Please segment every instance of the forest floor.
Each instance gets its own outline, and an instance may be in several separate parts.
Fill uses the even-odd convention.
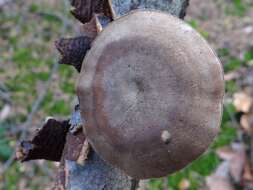
[[[33,161],[26,163],[19,163],[14,160],[14,152],[16,144],[22,139],[30,138],[34,131],[40,127],[47,116],[53,116],[59,118],[69,117],[75,101],[75,87],[77,76],[76,70],[67,66],[57,64],[58,54],[54,47],[54,41],[60,37],[75,36],[78,30],[78,22],[69,14],[70,5],[59,0],[0,0],[0,189],[7,190],[42,190],[49,189],[53,185],[54,171],[58,164],[45,161]],[[253,190],[253,70],[253,0],[191,0],[185,20],[200,33],[209,42],[220,58],[224,68],[226,84],[226,93],[224,103],[224,112],[220,134],[205,154],[182,171],[165,178],[146,181],[142,184],[142,190],[230,190]]]

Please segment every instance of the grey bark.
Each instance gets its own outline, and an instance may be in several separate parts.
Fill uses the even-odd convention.
[[[60,169],[60,172],[58,172],[58,180],[55,189],[82,190],[135,190],[138,184],[136,180],[128,176],[118,169],[112,166],[100,158],[97,153],[92,150],[90,150],[87,156],[87,160],[83,160],[83,163],[80,163],[80,158],[82,155],[83,144],[85,144],[85,137],[82,133],[82,129],[78,128],[83,124],[80,114],[79,106],[76,106],[70,120],[71,128],[66,140],[67,141],[63,152]],[[75,134],[71,134],[74,132]]]
[[[130,11],[137,9],[150,9],[164,11],[169,13],[180,18],[184,18],[186,11],[186,9],[189,3],[189,0],[109,0],[109,1],[111,5],[113,17],[116,18],[121,16],[124,15]]]
[[[67,189],[76,190],[130,190],[134,190],[136,187],[136,181],[130,177],[127,176],[123,173],[117,169],[108,164],[104,161],[94,152],[92,152],[84,166],[79,165],[75,162],[66,160],[65,165],[66,168],[70,173],[67,181],[69,181]]]

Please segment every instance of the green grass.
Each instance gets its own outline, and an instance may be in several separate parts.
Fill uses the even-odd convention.
[[[247,3],[243,0],[231,0],[231,2],[228,2],[226,8],[225,7],[225,12],[229,15],[233,15],[242,17],[245,16],[245,15],[247,11],[247,7],[251,5],[250,3]]]
[[[0,123],[0,152],[0,160],[2,161],[6,161],[11,155],[13,150],[11,146],[10,147],[11,143],[10,139],[6,138],[7,134],[7,131],[9,127],[7,123]]]
[[[50,72],[52,65],[56,62],[58,54],[53,48],[54,40],[65,35],[62,33],[63,21],[57,16],[57,11],[63,14],[62,7],[57,7],[41,6],[37,1],[28,6],[26,2],[20,6],[21,2],[17,2],[17,5],[12,7],[10,11],[4,11],[0,10],[0,41],[1,45],[0,50],[0,72],[1,78],[5,78],[0,84],[5,86],[11,96],[13,112],[11,118],[4,122],[0,123],[0,160],[1,164],[8,160],[13,153],[21,132],[13,133],[22,123],[26,121],[27,115],[31,112],[32,106],[44,88],[44,84],[49,78]],[[67,66],[60,66],[59,72],[55,74],[50,89],[46,92],[46,96],[41,105],[38,116],[36,115],[36,122],[27,128],[29,133],[33,133],[35,129],[34,125],[40,128],[42,120],[49,115],[69,118],[72,100],[75,95],[75,79],[74,74],[78,73]],[[30,165],[32,172],[34,172],[33,176],[29,176],[24,164],[15,162],[0,179],[0,190],[4,179],[5,185],[2,190],[19,190],[18,184],[25,179],[26,186],[33,190],[44,189],[41,184],[48,179],[47,175],[42,172],[41,168],[35,163]],[[66,33],[70,34],[73,28],[66,28]],[[0,112],[5,104],[0,100]],[[52,168],[53,164],[47,167]]]

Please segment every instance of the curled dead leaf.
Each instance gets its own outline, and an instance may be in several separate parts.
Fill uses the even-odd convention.
[[[208,190],[234,190],[234,188],[229,179],[229,161],[223,161],[216,170],[215,173],[210,176],[206,178],[206,183]]]
[[[253,102],[253,101],[252,97],[245,93],[241,92],[239,93],[235,93],[234,95],[234,99],[233,103],[237,111],[247,113],[249,113],[251,109]]]
[[[252,184],[253,180],[253,175],[250,162],[248,158],[244,166],[243,178],[242,176],[244,183],[249,182],[251,182]]]
[[[182,190],[187,190],[191,187],[189,186],[191,185],[189,180],[187,179],[182,179],[179,184],[179,189]]]
[[[219,148],[216,152],[219,157],[224,160],[231,160],[234,154],[234,152],[231,147],[227,146],[225,147]]]
[[[224,177],[216,176],[212,176],[207,178],[207,185],[209,190],[234,190],[234,189],[231,183],[228,178]]]
[[[241,151],[243,152],[237,152],[233,157],[230,162],[230,173],[233,178],[236,182],[240,182],[242,177],[244,166],[246,162],[246,157],[245,152]]]
[[[245,164],[246,164],[246,151],[245,146],[239,143],[233,143],[231,147],[227,147],[217,150],[217,153],[220,158],[228,162],[229,172],[229,173],[233,178],[235,181],[236,182],[240,182],[241,180]]]

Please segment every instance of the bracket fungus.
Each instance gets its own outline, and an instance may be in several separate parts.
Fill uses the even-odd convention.
[[[95,40],[84,60],[77,88],[82,117],[85,121],[84,130],[88,140],[92,147],[104,160],[126,172],[129,176],[140,179],[161,177],[181,169],[204,153],[219,131],[219,127],[221,119],[224,90],[224,84],[222,67],[218,59],[206,41],[193,29],[178,18],[162,12],[145,10],[139,10],[117,19],[106,27]]]

